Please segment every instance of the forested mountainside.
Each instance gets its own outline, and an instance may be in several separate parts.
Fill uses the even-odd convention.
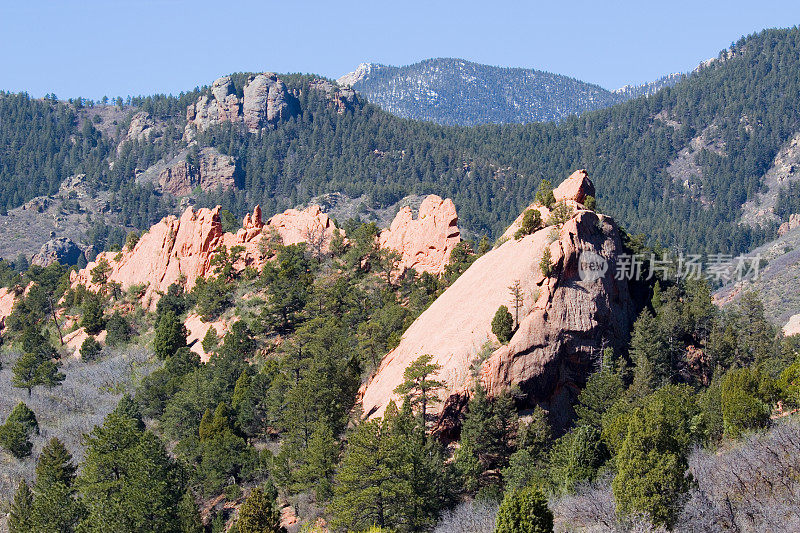
[[[660,89],[676,84],[684,75],[673,74],[650,83],[634,86],[629,85],[613,91],[569,77],[532,69],[500,67],[480,64],[455,58],[433,58],[402,67],[378,64],[362,63],[354,71],[338,78],[339,85],[350,86],[360,93],[370,102],[400,117],[433,122],[444,125],[471,126],[481,124],[510,124],[559,120],[571,115],[607,107],[639,96],[652,94]]]
[[[497,235],[528,202],[542,177],[555,180],[582,166],[589,170],[601,193],[599,203],[632,233],[644,233],[665,245],[705,252],[739,253],[774,235],[775,226],[738,225],[742,204],[755,197],[780,148],[800,129],[799,75],[800,32],[796,29],[766,31],[743,39],[699,71],[653,95],[551,123],[449,127],[399,119],[356,96],[341,101],[338,89],[321,89],[316,77],[280,76],[292,104],[285,113],[254,133],[237,122],[216,121],[195,135],[198,148],[211,147],[236,159],[236,187],[224,191],[206,190],[194,195],[202,206],[219,203],[239,216],[260,202],[267,216],[327,192],[341,192],[353,198],[365,195],[373,206],[387,206],[409,194],[433,193],[454,199],[466,233]],[[15,139],[27,139],[36,115],[12,122],[3,117],[3,169],[22,168],[25,176],[44,174],[58,161],[58,171],[50,171],[54,184],[72,172],[83,172],[94,187],[112,191],[109,209],[121,212],[123,222],[144,229],[176,204],[169,194],[153,195],[153,183],[137,183],[136,176],[166,157],[175,156],[187,147],[185,108],[202,97],[212,98],[211,87],[175,98],[162,96],[131,100],[131,111],[146,111],[155,123],[153,136],[133,136],[114,150],[91,123],[73,119],[50,138],[30,139],[28,151],[9,150]],[[13,101],[37,109],[53,123],[56,116],[75,117],[75,104],[31,100],[25,96],[5,95],[4,113],[13,113]],[[9,208],[45,190],[31,190],[28,181],[17,177],[0,182],[0,192]],[[56,142],[56,134],[69,136],[72,157],[58,156],[66,149]],[[237,95],[243,92],[247,75],[236,75],[230,81]]]
[[[601,87],[569,77],[531,69],[495,67],[452,58],[436,58],[401,67],[376,64],[362,64],[353,72],[339,78],[339,84],[350,86],[363,95],[367,100],[400,117],[434,122],[439,124],[468,126],[491,123],[520,123],[557,120],[585,111],[607,107],[620,101],[615,94]]]

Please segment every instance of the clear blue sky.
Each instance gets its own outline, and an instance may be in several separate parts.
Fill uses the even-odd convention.
[[[511,2],[498,0],[426,1],[291,1],[85,0],[22,1],[0,0],[0,90],[25,91],[37,97],[53,91],[59,98],[174,93],[211,83],[215,78],[233,71],[263,71],[316,73],[335,78],[355,68],[361,61],[401,65],[432,57],[458,57],[487,64],[535,68],[568,75],[612,89],[628,83],[645,82],[673,72],[688,71],[742,36],[769,27],[788,27],[800,23],[800,1],[673,1],[624,3],[609,1]]]

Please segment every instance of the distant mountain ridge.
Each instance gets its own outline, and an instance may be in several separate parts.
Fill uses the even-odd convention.
[[[636,86],[627,86],[613,91],[569,77],[533,69],[489,66],[455,58],[436,58],[401,67],[370,63],[362,63],[353,71],[337,79],[340,85],[349,86],[358,91],[371,102],[400,117],[431,121],[443,125],[472,125],[492,123],[522,123],[560,120],[571,115],[602,108],[639,96],[651,94],[664,87],[673,85],[683,78],[682,73],[666,76],[654,82]]]

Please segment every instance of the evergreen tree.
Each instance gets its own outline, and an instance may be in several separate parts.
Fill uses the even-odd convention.
[[[34,531],[53,532],[70,532],[75,531],[79,522],[84,515],[84,511],[80,503],[75,497],[76,491],[74,485],[76,467],[72,464],[72,456],[58,439],[52,438],[43,449],[36,468],[36,480],[33,487],[34,499],[32,510],[31,519]]]
[[[178,514],[180,522],[180,533],[203,533],[204,529],[202,521],[196,505],[194,497],[190,489],[187,489],[180,501],[178,508]]]
[[[280,515],[276,508],[274,499],[268,498],[263,490],[257,487],[250,493],[239,511],[239,515],[236,525],[239,533],[285,533],[286,530],[280,524]]]
[[[598,429],[602,428],[602,416],[614,403],[622,397],[625,391],[625,386],[619,374],[605,368],[590,376],[585,387],[578,396],[578,403],[575,407],[575,411],[578,417],[578,423],[592,426]]]
[[[12,410],[5,423],[14,422],[22,424],[28,434],[39,434],[39,425],[35,413],[22,402],[19,402]]]
[[[153,343],[153,348],[157,356],[162,359],[166,359],[173,355],[181,348],[186,346],[187,331],[182,321],[171,311],[165,311],[158,320],[155,331],[155,337]]]
[[[492,331],[500,342],[504,344],[509,341],[513,333],[514,322],[513,317],[506,306],[501,305],[493,318],[491,325]]]
[[[394,392],[407,398],[412,407],[419,406],[423,422],[427,421],[427,406],[438,401],[437,390],[443,388],[443,383],[430,377],[435,374],[442,368],[440,364],[431,363],[433,357],[429,354],[424,354],[413,361],[405,370],[403,375],[404,381],[395,388]]]
[[[10,510],[8,516],[8,523],[9,533],[29,533],[32,529],[32,516],[33,494],[25,481],[20,481],[18,488],[11,503]]]
[[[76,482],[81,498],[87,509],[87,514],[80,524],[80,530],[89,533],[128,533],[132,531],[151,533],[180,533],[181,522],[178,508],[185,491],[181,470],[169,456],[157,437],[148,431],[138,430],[136,420],[113,412],[106,419],[103,425],[95,427],[87,437],[86,456],[81,473]]]
[[[104,318],[103,303],[102,298],[96,294],[88,292],[84,298],[82,305],[82,310],[83,314],[81,320],[81,325],[89,335],[95,335],[101,332],[106,327],[106,322]]]
[[[498,511],[494,533],[553,533],[553,515],[547,505],[547,499],[537,487],[526,487],[528,488],[509,491],[505,496]]]

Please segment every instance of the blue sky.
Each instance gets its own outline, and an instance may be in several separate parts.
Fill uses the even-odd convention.
[[[322,2],[139,0],[30,1],[0,0],[0,90],[25,91],[37,97],[54,91],[60,98],[172,93],[207,84],[223,74],[236,71],[307,72],[335,78],[355,68],[362,61],[401,65],[432,57],[458,57],[487,64],[535,68],[568,75],[612,89],[628,83],[645,82],[673,72],[690,70],[740,37],[768,27],[788,27],[800,23],[800,1],[737,1],[587,2],[429,1],[371,2],[337,0]]]

